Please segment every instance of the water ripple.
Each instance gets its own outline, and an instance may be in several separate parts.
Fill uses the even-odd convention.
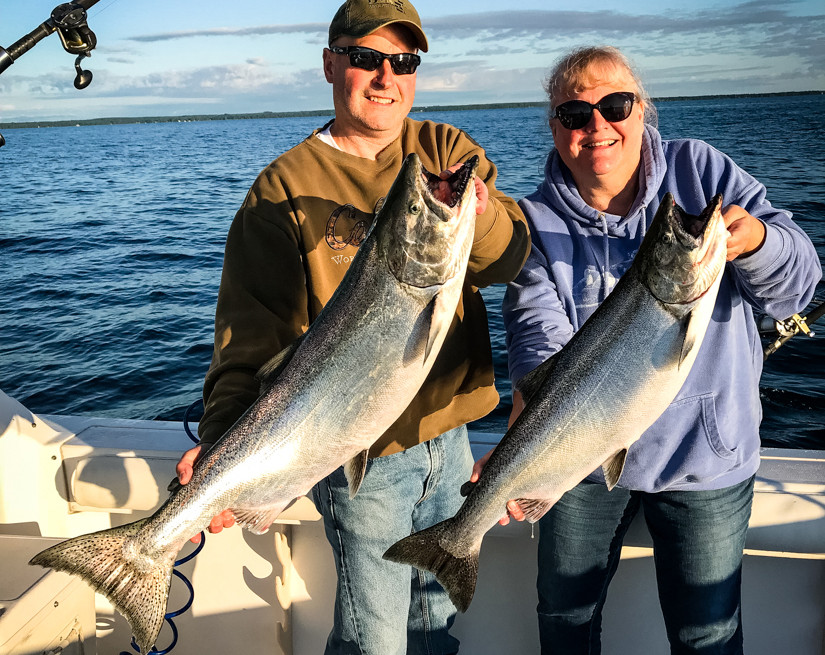
[[[328,119],[322,117],[12,130],[7,133],[0,228],[0,388],[36,412],[180,420],[189,404],[200,396],[202,380],[211,358],[214,312],[227,230],[254,177],[270,162]],[[745,117],[738,98],[660,103],[660,128],[665,138],[689,136],[703,139],[727,153],[768,187],[771,202],[790,211],[813,238],[825,262],[825,190],[822,183],[825,154],[811,134],[819,134],[825,119],[820,96],[750,99]],[[825,448],[825,338],[818,334],[812,339],[797,336],[766,362],[761,391],[764,409],[763,434],[767,443]],[[517,199],[532,192],[540,181],[551,141],[544,108],[416,113],[413,117],[453,123],[480,141],[499,170],[498,187]],[[500,405],[475,428],[503,431],[511,407],[500,308],[503,286],[483,290],[488,306]],[[81,140],[89,163],[80,171],[66,151],[66,139]],[[758,140],[754,138],[753,125],[760,125]],[[825,285],[820,284],[819,295],[825,300]],[[785,125],[792,114],[793,130]]]

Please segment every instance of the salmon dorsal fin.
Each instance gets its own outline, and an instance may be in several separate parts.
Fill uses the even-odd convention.
[[[616,486],[623,471],[627,454],[627,449],[623,448],[606,461],[602,466],[606,483],[608,490],[612,490]]]
[[[479,482],[465,481],[460,488],[460,495],[463,497],[467,497],[471,493],[473,489]]]
[[[365,476],[368,460],[368,450],[363,450],[344,464],[344,472],[348,482],[349,492],[349,498],[352,499],[356,494]]]
[[[256,374],[256,379],[260,384],[262,392],[272,384],[292,358],[299,347],[304,338],[303,334],[289,345],[265,363],[261,367]]]
[[[521,394],[525,404],[527,404],[540,388],[546,379],[550,376],[557,361],[557,352],[531,371],[522,377],[517,384],[516,388]]]

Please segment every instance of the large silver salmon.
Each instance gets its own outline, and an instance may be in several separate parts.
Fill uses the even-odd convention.
[[[476,200],[474,178],[479,158],[473,157],[446,181],[423,170],[419,157],[409,154],[342,282],[306,334],[261,369],[262,392],[258,400],[196,463],[190,483],[177,489],[151,517],[124,526],[70,539],[39,553],[29,562],[79,575],[105,596],[127,618],[142,652],[148,652],[162,627],[174,559],[187,540],[208,526],[211,518],[225,509],[232,509],[238,523],[257,533],[265,532],[284,507],[341,465],[345,465],[352,496],[364,476],[368,448],[393,424],[413,399],[430,370],[456,312],[474,234]]]
[[[508,499],[517,499],[531,522],[538,520],[566,492],[602,465],[609,489],[619,482],[628,448],[661,415],[680,390],[694,362],[709,323],[726,259],[727,231],[720,213],[722,198],[717,195],[699,217],[687,214],[666,194],[635,259],[612,292],[563,349],[526,376],[518,386],[527,405],[490,456],[479,479],[454,517],[397,542],[386,551],[384,558],[431,571],[443,585],[459,611],[467,611],[476,585],[479,552],[484,534],[505,514]]]

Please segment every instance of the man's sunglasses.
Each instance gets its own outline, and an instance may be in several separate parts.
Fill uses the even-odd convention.
[[[604,119],[612,123],[624,121],[629,117],[636,97],[634,93],[628,92],[615,92],[605,96],[596,103],[592,104],[582,100],[573,100],[563,103],[556,108],[553,117],[558,119],[562,126],[570,130],[580,129],[584,127],[590,122],[594,109],[598,109]]]
[[[354,67],[369,71],[373,71],[383,64],[384,59],[389,60],[394,75],[408,75],[415,72],[421,61],[420,56],[412,53],[386,54],[369,48],[357,46],[329,46],[330,51],[336,54],[349,55],[350,64]]]

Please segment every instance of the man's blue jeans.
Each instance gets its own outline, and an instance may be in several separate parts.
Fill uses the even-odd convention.
[[[742,655],[743,649],[740,597],[742,556],[753,496],[753,478],[719,491],[679,491],[650,494],[615,488],[609,492],[604,485],[584,482],[571,490],[540,520],[538,593],[538,618],[542,655],[598,655],[600,651],[601,615],[609,584],[619,563],[622,542],[633,517],[641,506],[652,537],[659,598],[673,655]]]
[[[354,499],[349,499],[347,483],[341,468],[314,486],[313,499],[324,520],[326,535],[332,547],[338,577],[333,628],[327,642],[326,655],[360,654],[369,655],[445,655],[458,652],[459,641],[447,633],[454,620],[456,611],[443,589],[430,573],[381,559],[387,548],[401,538],[453,516],[461,505],[460,486],[470,478],[473,462],[466,427],[462,426],[405,451],[370,460],[364,481]]]

